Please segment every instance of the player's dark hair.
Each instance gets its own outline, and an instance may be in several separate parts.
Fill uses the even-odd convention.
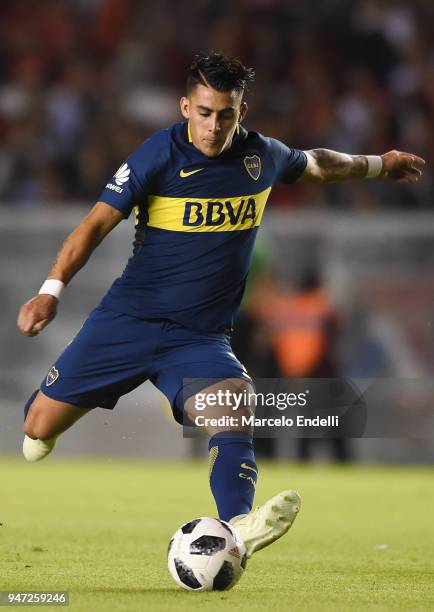
[[[213,53],[207,54],[201,53],[196,55],[193,62],[190,67],[189,74],[187,80],[187,95],[199,84],[210,86],[214,89],[221,92],[231,91],[244,92],[247,88],[248,83],[253,82],[255,75],[254,69],[245,67],[239,59],[231,59],[220,53]]]

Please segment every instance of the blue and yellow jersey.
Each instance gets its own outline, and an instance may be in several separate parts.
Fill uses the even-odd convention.
[[[136,233],[133,253],[121,277],[115,281],[103,300],[103,304],[113,310],[141,318],[173,320],[193,329],[213,331],[229,328],[242,299],[254,243],[271,187],[278,181],[293,183],[304,170],[308,160],[302,151],[289,148],[279,141],[239,127],[230,148],[217,157],[210,159],[192,144],[187,123],[180,123],[155,134],[142,144],[122,165],[101,194],[100,200],[116,208],[127,218],[134,209],[136,221]]]

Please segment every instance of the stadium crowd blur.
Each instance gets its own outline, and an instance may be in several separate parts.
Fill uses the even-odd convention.
[[[292,0],[192,0],[187,2],[127,0],[18,0],[0,4],[0,203],[9,206],[50,204],[58,206],[94,200],[125,157],[152,132],[179,119],[177,99],[183,93],[186,68],[197,50],[218,50],[239,57],[256,69],[257,81],[248,97],[250,105],[246,126],[282,140],[289,145],[302,148],[326,147],[350,153],[381,153],[393,148],[412,151],[428,159],[428,171],[416,189],[368,180],[326,188],[315,186],[276,187],[271,204],[364,208],[387,206],[418,209],[431,205],[434,119],[434,3],[430,0],[352,0],[313,0],[305,3]]]

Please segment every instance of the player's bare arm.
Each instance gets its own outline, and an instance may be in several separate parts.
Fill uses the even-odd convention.
[[[420,177],[425,163],[424,159],[413,154],[392,150],[380,156],[351,155],[321,148],[305,151],[308,161],[305,169],[298,182],[319,182],[324,183],[371,177],[381,179],[388,179],[406,183],[416,183]],[[378,170],[370,174],[370,159],[377,163]]]
[[[77,227],[67,238],[60,249],[47,279],[59,280],[66,286],[74,276],[85,264],[94,250],[111,230],[124,218],[121,212],[102,202],[97,202],[90,212]],[[32,298],[21,307],[18,317],[17,324],[24,335],[31,337],[36,336],[56,315],[58,299],[51,294],[40,294]]]

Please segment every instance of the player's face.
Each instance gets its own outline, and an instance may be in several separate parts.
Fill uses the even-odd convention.
[[[212,88],[199,84],[191,91],[189,96],[181,98],[181,111],[184,117],[189,120],[190,130],[193,143],[203,154],[209,157],[216,157],[230,146],[237,125],[244,117],[247,110],[247,104],[242,101],[242,93],[236,91],[220,92]]]

